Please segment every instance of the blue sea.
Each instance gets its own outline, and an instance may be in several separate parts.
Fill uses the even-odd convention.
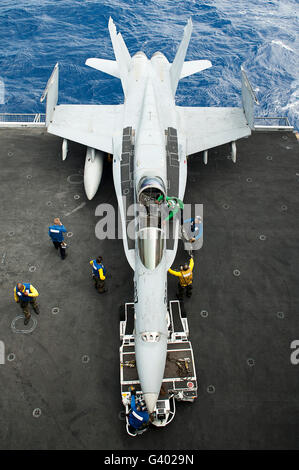
[[[0,85],[0,112],[44,112],[44,105],[40,103],[40,98],[56,61],[60,66],[59,103],[92,104],[117,104],[123,102],[123,94],[120,82],[116,79],[85,66],[85,60],[90,57],[114,59],[113,51],[107,27],[109,16],[113,18],[117,28],[121,32],[131,55],[142,49],[149,57],[159,49],[172,62],[182,36],[184,26],[190,16],[193,21],[193,31],[186,60],[210,59],[214,67],[181,81],[177,91],[176,104],[191,106],[241,106],[240,90],[241,86],[240,67],[242,63],[260,102],[256,116],[287,116],[292,125],[299,130],[299,0],[207,0],[46,0],[0,0],[0,42],[1,46]]]

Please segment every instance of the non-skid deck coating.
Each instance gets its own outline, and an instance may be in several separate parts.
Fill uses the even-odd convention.
[[[299,418],[299,366],[292,365],[290,343],[299,337],[298,201],[299,177],[298,145],[294,134],[287,132],[257,133],[238,142],[238,159],[235,165],[227,157],[229,150],[226,146],[210,151],[208,166],[203,165],[202,156],[190,158],[185,202],[204,203],[204,246],[195,256],[193,297],[186,305],[199,385],[199,399],[193,404],[178,404],[176,417],[168,428],[151,430],[136,439],[126,435],[119,385],[119,305],[133,299],[132,271],[126,260],[121,240],[97,240],[94,228],[99,219],[94,212],[100,203],[116,204],[111,167],[106,163],[100,188],[94,200],[88,203],[83,188],[84,147],[71,145],[67,161],[61,162],[61,140],[40,130],[18,129],[0,131],[1,204],[0,253],[1,290],[0,340],[5,343],[5,364],[0,365],[1,396],[0,401],[0,449],[226,449],[299,448],[298,430]],[[29,281],[39,290],[40,313],[35,330],[30,334],[15,333],[10,324],[22,312],[13,299],[13,287],[17,281]],[[69,257],[62,262],[48,239],[47,229],[54,216],[59,216],[68,229]],[[95,290],[90,277],[89,259],[102,254],[108,271],[108,293],[101,297]],[[168,299],[175,298],[176,279],[169,276]],[[177,256],[178,265],[185,258],[181,246]],[[22,320],[17,320],[14,327],[23,329]]]

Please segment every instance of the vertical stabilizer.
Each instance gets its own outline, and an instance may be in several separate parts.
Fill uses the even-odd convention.
[[[111,17],[110,16],[108,26],[113,47],[115,56],[117,63],[124,93],[126,95],[128,73],[130,68],[131,61],[131,57],[124,41],[121,34],[117,33],[115,25]]]
[[[191,35],[193,26],[192,25],[192,21],[190,17],[184,29],[184,33],[183,38],[178,49],[174,60],[170,68],[170,75],[172,91],[174,96],[177,88],[184,62]]]

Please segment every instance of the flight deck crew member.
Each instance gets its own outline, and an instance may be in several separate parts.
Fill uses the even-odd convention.
[[[136,403],[136,397],[135,399],[136,392],[135,388],[131,386],[129,390],[131,393],[131,406],[128,417],[129,424],[132,432],[140,431],[148,426],[150,419],[150,417],[147,411],[140,406],[141,405]]]
[[[54,221],[54,225],[50,226],[48,232],[51,239],[55,248],[60,250],[60,255],[63,260],[66,258],[66,243],[64,242],[64,238],[63,233],[66,233],[67,231],[63,224],[61,222],[59,218],[55,218]]]
[[[29,283],[17,283],[14,289],[14,298],[16,302],[20,304],[21,309],[22,309],[25,316],[24,325],[27,325],[29,321],[31,316],[29,308],[29,303],[31,303],[34,310],[36,314],[40,313],[38,305],[36,301],[36,298],[39,294],[37,290]]]
[[[184,265],[180,266],[180,271],[175,271],[171,269],[168,270],[169,273],[179,278],[178,291],[178,298],[179,300],[183,300],[184,293],[186,290],[186,296],[190,298],[192,294],[192,290],[193,272],[194,263],[193,256],[191,256],[189,264],[185,263]]]
[[[162,202],[166,202],[167,206],[170,211],[165,220],[161,223],[164,224],[169,220],[175,216],[180,209],[181,211],[181,224],[183,223],[182,214],[183,214],[184,204],[179,198],[166,196],[165,199],[163,194],[162,194],[157,198],[156,203],[161,204]]]
[[[195,218],[191,218],[184,221],[184,225],[186,223],[190,223],[191,237],[189,241],[189,242],[193,243],[201,238],[203,231],[203,226],[201,216],[196,216]]]
[[[92,265],[92,273],[95,284],[95,288],[97,289],[99,293],[103,293],[107,292],[107,289],[105,288],[106,270],[103,264],[103,259],[100,255],[99,257],[95,259],[90,261],[90,265]]]

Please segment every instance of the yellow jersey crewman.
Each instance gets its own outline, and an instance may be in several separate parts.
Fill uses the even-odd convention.
[[[27,325],[30,319],[31,315],[29,309],[29,303],[31,303],[36,314],[40,314],[39,308],[36,301],[36,298],[39,294],[37,290],[29,283],[17,283],[14,289],[14,298],[16,302],[20,304],[21,309],[22,309],[25,316],[24,325]]]
[[[183,298],[185,290],[186,290],[186,295],[189,299],[191,297],[192,293],[193,270],[194,264],[193,256],[191,256],[190,262],[180,266],[180,271],[175,271],[171,269],[168,270],[169,273],[179,278],[178,290],[178,294],[177,296],[179,300],[183,300]]]

